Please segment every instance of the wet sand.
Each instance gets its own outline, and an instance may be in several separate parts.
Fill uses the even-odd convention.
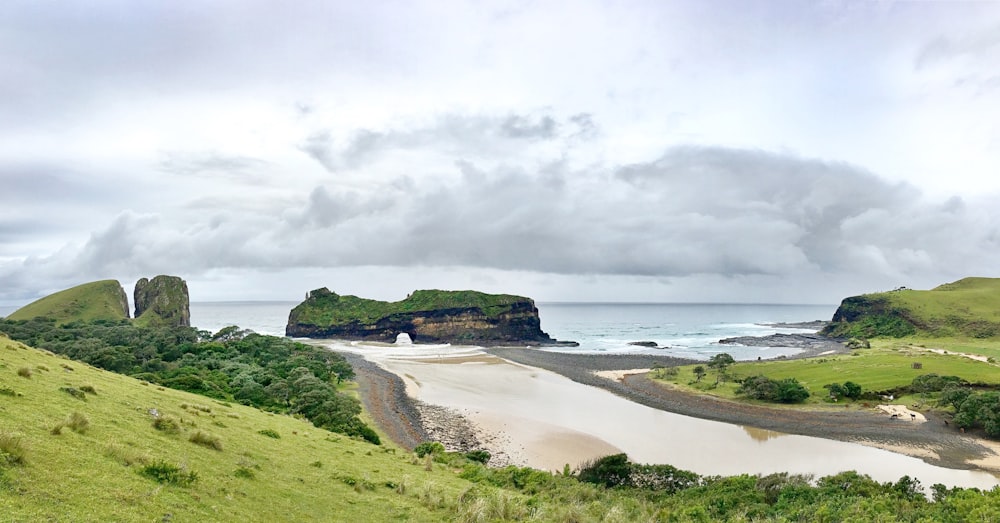
[[[992,476],[974,472],[930,470],[918,460],[954,468],[989,469],[1000,463],[1000,452],[931,420],[926,423],[911,423],[871,411],[819,412],[768,408],[723,401],[667,389],[641,375],[625,375],[621,381],[597,376],[594,371],[617,371],[683,364],[690,361],[655,355],[581,355],[529,349],[488,349],[486,354],[474,348],[447,348],[438,353],[398,348],[349,347],[356,369],[366,407],[387,436],[408,448],[426,439],[442,440],[450,450],[488,449],[494,456],[491,466],[526,465],[548,470],[561,470],[566,463],[573,467],[588,459],[624,450],[636,461],[669,463],[704,474],[768,473],[783,472],[833,474],[845,466],[860,469],[878,463],[874,470],[862,471],[884,481],[908,474],[954,485],[990,487],[998,481]],[[825,437],[819,441],[797,435]],[[862,447],[832,440],[868,445]]]

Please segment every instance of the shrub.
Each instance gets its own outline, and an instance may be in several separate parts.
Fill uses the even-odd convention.
[[[26,462],[26,449],[22,441],[21,436],[6,432],[0,432],[0,466],[13,465],[24,465]]]
[[[435,455],[445,453],[445,447],[439,442],[434,441],[432,442],[424,442],[416,446],[414,450],[418,457],[423,457],[427,455]]]
[[[96,395],[96,389],[91,385],[84,385],[80,387],[80,390],[86,393]]]
[[[180,429],[179,423],[171,416],[160,416],[155,418],[152,423],[154,429],[171,434],[179,433]]]
[[[221,440],[218,436],[216,436],[206,433],[199,430],[191,434],[189,441],[196,444],[219,451],[223,450]]]
[[[491,454],[485,450],[480,449],[471,451],[465,453],[465,457],[470,460],[484,464],[488,463],[491,458]]]
[[[17,370],[17,375],[21,377],[30,379],[32,376],[32,371],[30,368],[26,367],[22,367]]]
[[[628,485],[631,474],[631,466],[626,454],[622,453],[602,457],[582,464],[578,476],[580,481],[601,485],[609,488],[619,486]]]
[[[762,375],[744,379],[735,393],[745,395],[751,398],[765,401],[787,403],[800,403],[811,395],[794,377],[775,381]]]
[[[189,486],[197,480],[197,475],[195,471],[186,472],[180,467],[161,460],[157,462],[144,466],[141,470],[142,475],[150,478],[160,483],[174,485],[184,487]]]
[[[271,429],[263,429],[257,432],[260,434],[264,436],[276,439],[280,439],[280,434],[277,432]]]

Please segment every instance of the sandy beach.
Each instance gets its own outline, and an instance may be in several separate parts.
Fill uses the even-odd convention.
[[[953,430],[931,417],[925,424],[892,418],[884,411],[819,412],[757,407],[667,389],[635,371],[658,365],[677,365],[689,362],[657,355],[581,355],[529,349],[447,350],[435,355],[420,349],[411,355],[396,348],[349,347],[356,368],[365,406],[388,436],[407,448],[427,439],[441,440],[452,450],[488,449],[493,455],[492,466],[511,464],[554,470],[614,452],[627,452],[634,461],[668,463],[704,474],[766,473],[783,471],[832,475],[846,467],[858,469],[868,466],[873,477],[889,481],[906,474],[948,484],[988,488],[997,483],[997,477],[981,472],[1000,463],[1000,450]],[[594,373],[611,371],[605,378]]]

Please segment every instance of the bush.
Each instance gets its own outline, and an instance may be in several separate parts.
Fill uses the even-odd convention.
[[[65,425],[75,432],[82,434],[86,432],[89,429],[90,425],[89,419],[83,414],[74,411],[66,418]]]
[[[222,446],[221,439],[217,436],[212,435],[199,430],[191,434],[189,441],[196,444],[219,451],[222,451]]]
[[[425,442],[418,445],[414,448],[414,451],[418,457],[423,457],[427,455],[437,455],[445,452],[445,447],[439,442],[434,441],[432,442]]]
[[[465,453],[465,457],[470,460],[484,464],[488,463],[491,458],[491,454],[487,451],[482,449],[470,451]]]
[[[84,385],[80,387],[80,390],[86,393],[92,394],[96,395],[96,389],[91,385]]]
[[[622,453],[602,457],[585,463],[581,466],[578,479],[584,482],[602,485],[609,488],[619,486],[625,486],[630,483],[631,467],[626,454]]]
[[[280,439],[280,434],[277,432],[271,429],[263,429],[259,431],[258,430],[258,434],[275,439]]]
[[[772,380],[762,375],[744,379],[736,393],[755,399],[772,402],[791,403],[800,403],[809,397],[811,393],[794,378],[788,378],[777,381]]]
[[[141,470],[141,474],[163,484],[169,484],[184,487],[189,486],[197,480],[197,475],[194,471],[186,472],[181,468],[175,465],[163,461],[159,461],[152,464],[144,466]]]
[[[30,379],[32,376],[32,371],[30,368],[26,367],[22,367],[17,370],[17,375],[21,377]]]

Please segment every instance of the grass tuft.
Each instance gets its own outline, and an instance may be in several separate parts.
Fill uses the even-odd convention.
[[[26,464],[26,458],[27,450],[20,435],[6,432],[0,432],[0,466],[15,465],[22,465]]]
[[[161,460],[145,466],[141,470],[141,474],[154,480],[160,483],[186,487],[194,483],[197,479],[197,473],[193,471],[186,472],[183,468]]]
[[[18,376],[29,379],[32,377],[32,371],[30,368],[26,367],[22,367],[18,369],[17,374]]]
[[[68,394],[73,397],[81,400],[86,401],[86,394],[82,391],[73,387],[60,387],[60,391],[66,392]]]
[[[275,439],[280,439],[280,434],[277,432],[271,429],[263,429],[259,431],[258,430],[258,434]]]
[[[191,434],[189,441],[196,444],[219,451],[223,450],[221,439],[217,436],[209,434],[199,430]]]
[[[171,434],[177,434],[180,430],[180,426],[176,419],[170,416],[161,416],[154,418],[152,425],[156,430]]]

